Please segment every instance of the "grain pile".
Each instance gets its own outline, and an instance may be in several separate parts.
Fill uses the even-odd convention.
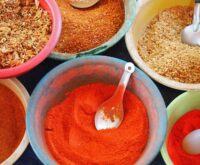
[[[190,46],[181,42],[181,32],[184,28],[186,26],[192,23],[193,12],[193,8],[181,6],[177,6],[166,10],[161,12],[151,21],[146,30],[143,36],[139,39],[138,44],[138,51],[142,58],[147,64],[151,68],[156,72],[161,75],[173,80],[185,83],[200,83],[200,47],[196,46]]]
[[[112,36],[118,32],[124,21],[124,7],[123,0],[102,0],[92,7],[84,9],[80,9],[72,7],[69,0],[56,0],[60,9],[62,13],[63,25],[61,36],[59,41],[56,46],[55,51],[65,53],[76,53],[94,48],[109,40]]]
[[[29,0],[23,0],[21,3],[21,0],[0,0],[0,69],[5,68],[13,67],[21,64],[25,62],[33,57],[38,54],[48,41],[51,31],[51,22],[49,14],[41,8],[35,4],[33,0],[31,4]]]

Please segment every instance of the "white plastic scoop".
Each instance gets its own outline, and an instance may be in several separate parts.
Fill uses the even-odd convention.
[[[192,25],[190,25],[184,28],[184,29],[181,34],[182,42],[190,45],[196,46],[200,46],[200,0],[195,0],[195,5],[194,10],[193,21]]]
[[[124,72],[116,90],[113,96],[104,102],[99,106],[95,115],[95,126],[97,130],[108,129],[116,128],[120,125],[122,121],[124,116],[123,105],[123,98],[125,91],[126,88],[131,75],[135,70],[135,66],[132,63],[128,62],[130,63],[126,63]]]
[[[70,0],[70,4],[74,7],[79,8],[86,8],[90,7],[94,5],[98,2],[100,1],[98,0]]]
[[[187,135],[184,139],[182,143],[182,146],[186,153],[187,152],[189,154],[200,154],[200,129],[196,129],[198,130],[193,131]]]

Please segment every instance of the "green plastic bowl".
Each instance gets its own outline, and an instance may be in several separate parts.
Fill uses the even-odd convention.
[[[167,165],[173,165],[172,161],[169,156],[166,145],[168,138],[168,136],[173,126],[179,118],[183,116],[186,113],[194,109],[200,109],[200,91],[192,91],[190,92],[186,92],[182,94],[172,101],[168,107],[167,106],[168,122],[168,126],[167,135],[163,146],[161,149],[161,154],[164,160]]]
[[[81,56],[88,55],[88,54],[92,54],[94,55],[99,54],[105,51],[109,48],[116,44],[120,39],[124,36],[131,26],[135,16],[136,8],[136,0],[124,0],[125,12],[125,18],[124,22],[122,26],[116,34],[106,42],[95,48],[85,51],[78,53],[72,54],[68,53],[52,52],[50,56],[50,58],[58,60],[67,60]]]

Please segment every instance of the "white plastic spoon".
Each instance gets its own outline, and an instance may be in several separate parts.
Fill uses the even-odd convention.
[[[184,139],[182,143],[182,148],[183,146],[184,151],[190,154],[200,154],[200,129],[196,129],[198,130],[195,130],[188,134]]]
[[[95,126],[97,130],[107,129],[116,128],[120,125],[122,121],[124,116],[123,105],[123,99],[124,93],[131,75],[135,70],[135,66],[131,63],[126,63],[124,72],[116,90],[113,96],[104,102],[99,106],[95,115]]]
[[[200,46],[200,0],[195,0],[195,5],[194,10],[193,21],[192,25],[190,25],[184,28],[184,29],[181,34],[182,42],[187,44],[196,46]]]
[[[90,7],[94,5],[98,2],[100,1],[98,0],[70,0],[70,4],[74,7],[79,8],[86,8]]]

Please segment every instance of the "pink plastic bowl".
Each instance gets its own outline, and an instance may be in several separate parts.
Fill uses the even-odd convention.
[[[52,18],[52,24],[53,22],[52,28],[52,32],[50,36],[49,40],[46,45],[40,52],[40,53],[36,55],[36,56],[29,60],[25,63],[18,66],[12,68],[0,69],[0,78],[4,78],[15,77],[20,75],[30,70],[36,66],[40,63],[46,58],[47,58],[56,45],[57,42],[61,33],[62,23],[61,14],[59,8],[56,3],[55,0],[40,0],[40,4],[42,8],[43,8],[49,12]]]

